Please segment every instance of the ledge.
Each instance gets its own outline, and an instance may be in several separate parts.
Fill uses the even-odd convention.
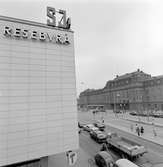
[[[70,30],[56,27],[49,26],[43,23],[36,22],[27,20],[20,19],[11,17],[4,16],[0,15],[0,20],[14,22],[14,23],[18,23],[34,26],[35,26],[39,27],[37,26],[50,29],[63,31],[70,32],[74,33],[74,30],[73,32],[70,28]]]

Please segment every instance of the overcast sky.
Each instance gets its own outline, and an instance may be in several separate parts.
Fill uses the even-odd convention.
[[[59,9],[66,9],[68,17],[71,17],[72,27],[74,31],[75,41],[75,58],[76,64],[77,94],[87,88],[92,88],[96,89],[103,88],[108,80],[112,80],[115,76],[135,71],[139,68],[141,70],[154,76],[157,75],[163,75],[163,3],[158,0],[79,0],[27,0],[0,0],[0,15],[13,17],[46,23],[46,7],[49,6]]]

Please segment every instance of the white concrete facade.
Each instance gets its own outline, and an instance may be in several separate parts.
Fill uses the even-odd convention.
[[[45,25],[43,26],[38,26],[42,24],[16,19],[0,17],[0,166],[21,162],[59,153],[78,148],[77,108],[76,101],[75,65],[73,32],[65,30],[61,30],[56,28],[51,28]],[[45,32],[51,34],[67,34],[71,44],[59,44],[50,42],[31,39],[21,37],[7,36],[4,35],[4,30],[5,26],[9,26],[13,31],[15,28],[26,29],[30,31]]]

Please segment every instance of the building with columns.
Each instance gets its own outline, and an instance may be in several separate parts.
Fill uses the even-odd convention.
[[[127,73],[123,75],[119,76],[117,75],[113,80],[109,80],[104,87],[104,88],[96,90],[92,89],[88,89],[83,92],[81,92],[79,97],[78,104],[80,107],[95,106],[103,106],[103,107],[108,109],[112,109],[115,107],[116,109],[131,110],[143,111],[146,110],[163,110],[163,76],[159,76],[153,77],[151,75],[147,74],[142,71],[138,69],[137,71],[131,73]]]

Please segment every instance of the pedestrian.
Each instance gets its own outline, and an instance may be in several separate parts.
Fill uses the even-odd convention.
[[[144,133],[144,129],[143,126],[141,126],[140,131],[141,135],[145,134]]]
[[[102,123],[104,123],[104,117],[102,120]]]
[[[157,135],[156,130],[154,128],[153,131],[154,137],[158,136]]]
[[[132,122],[130,126],[131,132],[133,132],[133,126]]]
[[[137,125],[136,130],[136,132],[139,137],[140,135],[140,129]]]
[[[138,132],[138,136],[140,136],[140,128],[138,126],[137,134]]]
[[[104,123],[104,119],[102,115],[101,120],[101,122]]]
[[[136,123],[135,127],[135,131],[137,134],[138,125]]]
[[[100,151],[106,151],[107,149],[106,143],[103,143],[101,148]]]
[[[157,132],[156,132],[154,123],[152,123],[153,127],[153,132],[155,138],[157,136]]]

